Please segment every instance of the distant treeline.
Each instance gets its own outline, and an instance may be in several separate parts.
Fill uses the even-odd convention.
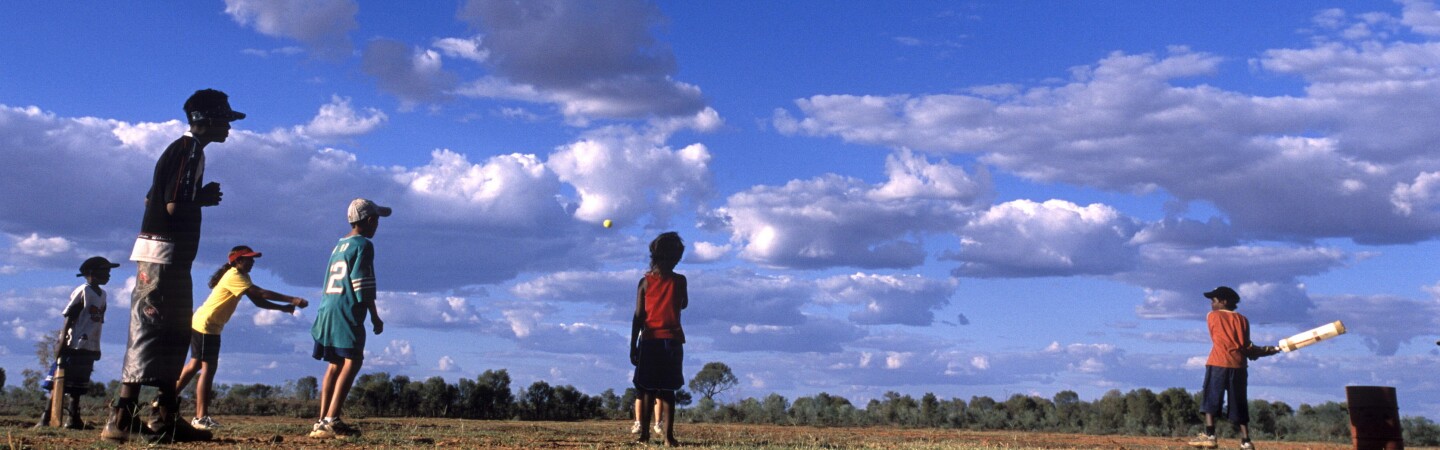
[[[859,407],[843,397],[822,393],[791,400],[777,394],[725,403],[706,396],[695,401],[687,391],[680,398],[679,422],[744,423],[835,427],[880,426],[982,430],[1003,430],[1160,436],[1186,436],[1200,432],[1203,418],[1198,414],[1199,394],[1173,387],[1158,393],[1142,388],[1123,393],[1115,389],[1093,401],[1083,401],[1074,391],[1062,391],[1049,398],[1016,394],[1001,402],[986,396],[942,399],[928,392],[919,398],[890,392]],[[356,417],[436,417],[470,419],[506,419],[560,421],[631,418],[635,395],[630,388],[618,394],[613,388],[592,396],[569,385],[554,386],[540,380],[521,390],[513,390],[507,370],[488,370],[473,379],[461,379],[454,385],[437,376],[421,381],[382,372],[360,375],[350,395],[346,414]],[[1255,439],[1298,441],[1349,441],[1349,414],[1344,403],[1291,406],[1285,403],[1251,400],[1251,433]],[[218,385],[211,409],[211,415],[268,415],[309,418],[316,414],[317,378],[306,377],[280,385],[248,384]],[[0,410],[10,414],[38,414],[45,395],[38,387],[38,377],[28,374],[24,387],[5,390]],[[1403,418],[1406,444],[1419,446],[1440,445],[1440,426],[1424,417]],[[87,414],[103,414],[101,400],[118,388],[117,381],[108,386],[96,383],[86,404]],[[1223,436],[1233,436],[1232,427],[1222,421],[1217,426]]]

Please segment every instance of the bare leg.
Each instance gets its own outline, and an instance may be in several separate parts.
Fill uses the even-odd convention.
[[[334,382],[334,392],[331,397],[328,411],[326,417],[341,417],[344,402],[363,363],[363,361],[346,358],[338,373]]]
[[[182,392],[193,378],[201,369],[201,362],[197,359],[191,357],[183,369],[176,384],[176,392]]]
[[[201,362],[201,373],[196,385],[196,412],[195,416],[198,418],[207,416],[208,403],[211,398],[213,381],[218,363]]]
[[[1241,440],[1246,441],[1250,440],[1250,436],[1248,430],[1248,425],[1242,424],[1238,426]]]
[[[674,392],[670,392],[660,397],[661,406],[669,420],[665,421],[665,437],[664,435],[665,444],[672,447],[681,445],[674,437],[673,431],[674,425],[673,419],[675,404]]]
[[[640,394],[641,404],[646,405],[638,409],[641,423],[639,435],[637,443],[648,443],[650,436],[650,432],[652,416],[652,410],[648,405],[652,404],[655,400],[654,392],[645,391]]]
[[[328,363],[326,372],[321,380],[322,384],[320,392],[320,405],[318,417],[323,420],[328,412],[330,407],[330,403],[336,380],[340,372],[340,365],[333,363]]]

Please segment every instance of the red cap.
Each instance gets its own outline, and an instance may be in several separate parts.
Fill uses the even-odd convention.
[[[253,250],[248,247],[242,247],[230,252],[228,257],[228,261],[233,264],[238,258],[245,257],[261,257],[262,254]]]

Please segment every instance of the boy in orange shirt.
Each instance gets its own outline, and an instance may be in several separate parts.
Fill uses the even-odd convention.
[[[1248,402],[1246,389],[1248,382],[1247,359],[1252,360],[1278,353],[1279,349],[1273,346],[1256,346],[1251,342],[1248,319],[1235,311],[1240,300],[1239,296],[1232,288],[1221,286],[1203,295],[1211,301],[1212,311],[1207,314],[1207,325],[1212,342],[1212,348],[1207,360],[1203,391],[1202,411],[1205,415],[1205,432],[1189,442],[1190,446],[1204,448],[1218,448],[1214,420],[1215,415],[1220,414],[1225,403],[1229,403],[1227,419],[1239,429],[1242,450],[1254,450],[1248,431]]]

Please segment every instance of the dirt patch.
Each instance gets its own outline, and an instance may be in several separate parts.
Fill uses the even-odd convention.
[[[269,417],[217,417],[224,426],[211,442],[164,445],[158,448],[324,448],[328,449],[375,448],[499,448],[504,449],[641,448],[632,443],[636,437],[627,433],[629,421],[539,422],[483,421],[448,419],[356,419],[350,422],[364,432],[361,436],[343,439],[311,439],[304,436],[311,429],[308,419]],[[676,424],[676,436],[687,448],[708,449],[1045,449],[1075,448],[1090,449],[1185,449],[1185,437],[1100,436],[1047,433],[881,428],[829,428],[726,424]],[[83,430],[29,429],[30,419],[0,416],[0,449],[121,448],[157,448],[135,441],[119,445],[100,441],[98,429]],[[1257,447],[1268,450],[1349,449],[1347,443],[1324,443],[1256,441]],[[1238,448],[1238,440],[1221,439],[1221,448]],[[657,438],[650,445],[661,446]]]

